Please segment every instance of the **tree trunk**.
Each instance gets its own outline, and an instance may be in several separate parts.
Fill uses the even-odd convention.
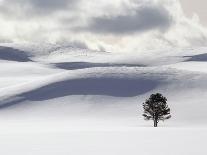
[[[154,127],[157,127],[157,121],[158,120],[154,119]]]

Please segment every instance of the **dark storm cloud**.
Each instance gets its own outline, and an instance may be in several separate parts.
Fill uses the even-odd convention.
[[[112,17],[102,17],[94,18],[88,28],[85,29],[98,33],[103,33],[122,34],[127,34],[135,32],[142,32],[150,30],[157,29],[164,31],[170,27],[172,23],[172,19],[170,15],[166,9],[162,7],[143,7],[136,10],[135,14],[131,15],[127,15]]]

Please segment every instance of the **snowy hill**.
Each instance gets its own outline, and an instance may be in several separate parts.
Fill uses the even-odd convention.
[[[51,45],[46,45],[42,46],[32,45],[2,44],[0,48],[0,118],[2,126],[0,138],[5,140],[6,144],[1,142],[1,146],[5,146],[0,151],[3,155],[7,153],[9,145],[18,150],[20,149],[25,154],[109,154],[149,154],[157,152],[161,155],[164,155],[170,149],[173,155],[181,154],[192,155],[202,153],[199,148],[204,147],[207,137],[207,105],[205,101],[207,97],[207,61],[206,57],[207,49],[205,47],[193,49],[178,49],[162,51],[148,51],[128,53],[115,53],[96,51],[91,51],[87,49],[82,49],[69,46]],[[142,117],[142,104],[149,95],[158,91],[168,98],[168,103],[172,111],[172,119],[168,121],[158,123],[162,128],[155,129],[151,128],[152,122],[145,122]],[[162,147],[163,152],[153,151],[161,149],[160,141],[166,142]],[[19,144],[15,143],[23,137],[14,136],[20,133],[24,138]],[[36,149],[31,151],[24,148],[33,146],[40,149]],[[6,137],[5,133],[15,137]],[[27,135],[35,136],[32,140]],[[151,145],[151,150],[145,147]],[[43,147],[48,147],[45,152]]]

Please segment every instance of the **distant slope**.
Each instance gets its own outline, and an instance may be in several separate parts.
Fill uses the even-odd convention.
[[[176,124],[183,123],[188,126],[191,122],[197,123],[201,125],[203,121],[207,121],[207,117],[205,100],[207,96],[207,71],[206,69],[207,65],[205,61],[199,62],[192,61],[199,55],[206,52],[204,48],[200,51],[195,50],[177,51],[161,54],[164,51],[158,51],[140,54],[136,53],[131,53],[127,54],[121,53],[114,53],[93,51],[65,46],[56,48],[54,47],[43,48],[39,47],[36,54],[34,47],[32,51],[25,50],[23,55],[19,54],[26,47],[18,47],[19,51],[14,48],[1,48],[5,50],[6,58],[0,62],[1,67],[0,70],[0,108],[3,116],[4,111],[7,116],[14,116],[15,120],[19,116],[38,117],[42,118],[44,116],[51,117],[56,116],[58,119],[60,115],[66,119],[73,117],[81,117],[88,115],[96,118],[108,116],[112,118],[116,115],[119,116],[116,121],[125,124],[131,123],[134,124],[137,120],[139,125],[143,124],[142,116],[142,103],[151,93],[160,92],[164,94],[168,99],[173,115],[171,124]],[[124,122],[120,121],[126,117],[128,119]],[[39,54],[42,49],[44,54]],[[136,115],[140,116],[138,121]],[[199,111],[195,114],[194,110]]]
[[[0,46],[0,60],[7,60],[11,61],[26,62],[31,61],[29,57],[28,53],[24,52],[25,51],[20,51],[20,50],[9,47],[4,47]]]

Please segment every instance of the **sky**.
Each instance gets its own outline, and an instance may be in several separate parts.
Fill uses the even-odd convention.
[[[193,14],[197,14],[199,16],[200,20],[200,21],[203,25],[207,26],[207,11],[206,7],[207,5],[207,1],[205,0],[180,0],[181,2],[181,4],[186,15],[189,17],[193,16]]]
[[[110,1],[102,0],[0,0],[0,42],[29,43],[46,43],[69,44],[82,48],[87,48],[95,50],[118,52],[131,52],[143,50],[160,49],[173,48],[177,47],[179,48],[201,46],[207,46],[207,28],[205,8],[204,9],[205,0],[199,0],[195,1],[187,0],[117,0]]]

